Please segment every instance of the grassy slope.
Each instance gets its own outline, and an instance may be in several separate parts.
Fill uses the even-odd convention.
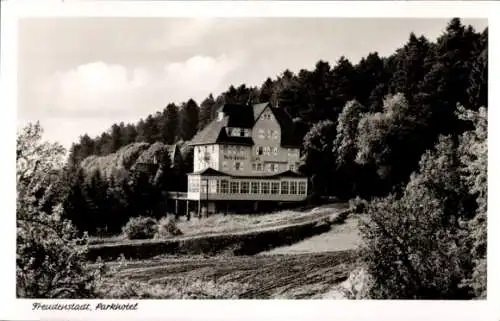
[[[244,232],[301,223],[326,218],[339,211],[346,209],[348,205],[341,203],[323,206],[303,211],[295,211],[287,210],[276,213],[236,215],[234,214],[224,215],[220,214],[212,215],[206,218],[193,218],[187,222],[184,217],[179,220],[177,225],[183,233],[183,237],[210,235],[222,233],[233,233]],[[120,235],[115,237],[100,238],[94,237],[89,240],[91,244],[102,244],[122,242],[126,239]]]
[[[121,265],[117,274],[118,281],[128,279],[161,287],[162,284],[175,284],[181,282],[214,282],[218,284],[243,284],[248,289],[239,297],[246,298],[290,298],[294,299],[331,297],[332,288],[346,280],[349,272],[354,268],[356,256],[356,248],[359,242],[356,217],[350,217],[342,224],[332,226],[331,231],[315,236],[290,246],[284,246],[253,256],[227,256],[221,255],[213,257],[197,256],[164,256],[146,260],[128,261]],[[229,219],[235,216],[214,216],[197,222],[204,223],[202,231],[195,231],[196,221],[185,223],[186,234],[215,233],[222,229],[235,232],[244,227],[248,230],[249,221],[253,223],[253,229],[293,222],[298,222],[321,216],[328,217],[338,211],[327,206],[300,213],[293,214],[282,212],[282,213],[252,216],[238,215],[234,222]]]

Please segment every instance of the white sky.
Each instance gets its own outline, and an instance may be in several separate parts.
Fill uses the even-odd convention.
[[[181,102],[193,97],[198,103],[210,93],[217,95],[231,84],[259,85],[269,76],[273,78],[287,68],[295,72],[302,68],[311,69],[320,58],[333,65],[342,54],[355,63],[370,52],[377,51],[385,57],[407,41],[410,31],[433,40],[443,32],[448,19],[419,19],[415,18],[393,19],[313,18],[236,18],[214,19],[160,18],[31,18],[19,22],[18,81],[18,126],[29,120],[40,120],[45,130],[46,138],[59,141],[67,147],[85,133],[94,136],[109,128],[115,121],[135,122],[153,112],[161,110],[170,102]],[[463,19],[463,23],[470,24],[482,31],[487,25],[487,19]]]

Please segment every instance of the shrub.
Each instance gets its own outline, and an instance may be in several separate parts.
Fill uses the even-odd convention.
[[[360,214],[364,212],[365,212],[366,209],[368,205],[368,202],[358,196],[355,198],[350,200],[349,202],[349,206],[354,213]]]
[[[63,210],[62,206],[58,204],[49,209],[44,201],[51,190],[61,190],[60,180],[51,180],[50,173],[60,170],[64,154],[62,146],[40,141],[43,133],[40,124],[28,124],[17,137],[17,155],[16,159],[17,177],[17,207],[16,211],[17,225],[16,289],[17,297],[24,298],[51,299],[71,299],[94,298],[104,268],[103,264],[96,264],[93,268],[89,268],[86,261],[87,243],[87,237],[79,238],[76,230],[69,221],[62,218]]]
[[[174,218],[168,216],[164,216],[166,217],[161,218],[158,223],[157,226],[157,230],[155,234],[154,238],[166,238],[170,237],[183,235],[183,233],[178,227]]]
[[[443,215],[442,202],[425,194],[420,197],[408,196],[398,199],[392,196],[382,199],[372,201],[368,209],[369,215],[360,227],[366,248],[363,252],[368,272],[375,283],[370,289],[370,299],[469,299],[468,292],[461,284],[470,269],[470,252],[466,246],[465,230],[458,225],[443,222]]]
[[[149,239],[153,238],[156,232],[157,222],[154,218],[141,216],[139,217],[134,217],[130,219],[126,225],[122,229],[124,235],[129,239]]]
[[[340,287],[340,291],[346,299],[357,299],[355,300],[369,299],[369,292],[373,282],[370,275],[367,273],[366,269],[359,267],[352,271],[349,275],[348,279],[342,283]]]

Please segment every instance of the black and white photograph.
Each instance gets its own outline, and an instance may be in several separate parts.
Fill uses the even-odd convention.
[[[488,98],[488,18],[473,17],[64,17],[22,17],[17,24],[16,223],[15,296],[19,299],[96,299],[100,300],[199,299],[432,300],[483,300],[487,299]]]

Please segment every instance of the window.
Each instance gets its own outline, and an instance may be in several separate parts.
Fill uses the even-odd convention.
[[[279,194],[280,187],[280,183],[278,182],[272,182],[271,185],[271,194]]]
[[[245,136],[245,131],[242,127],[240,130],[240,136],[243,137]]]
[[[295,171],[295,164],[289,164],[289,170],[291,171]]]
[[[262,139],[266,138],[265,137],[265,133],[264,128],[263,130],[262,128],[258,130],[259,134],[259,138]]]
[[[281,194],[288,194],[289,190],[289,185],[288,181],[282,181],[281,184]]]
[[[271,136],[271,131],[269,128],[266,132],[266,139],[270,139],[272,135]]]
[[[259,192],[259,182],[251,182],[251,192],[254,194],[258,194]]]
[[[223,161],[222,166],[223,166],[223,170],[227,170],[228,168],[228,162],[227,161]]]
[[[242,182],[241,183],[241,193],[244,194],[248,194],[249,192],[249,182],[244,181]]]
[[[256,165],[255,163],[252,163],[252,171],[256,171],[257,166]]]
[[[234,170],[239,171],[242,169],[241,163],[239,162],[234,162]]]
[[[250,129],[246,129],[244,130],[245,132],[245,136],[248,137],[250,136]]]
[[[288,156],[291,157],[299,157],[299,151],[300,150],[296,149],[289,148],[288,151]]]
[[[232,194],[236,194],[239,193],[239,182],[230,182],[230,191]]]
[[[271,149],[269,146],[265,146],[267,147],[264,147],[264,154],[266,155],[270,155]]]
[[[221,180],[220,183],[220,193],[228,193],[228,180]]]
[[[278,131],[273,131],[272,136],[273,139],[277,140],[278,138]]]
[[[273,154],[276,156],[278,153],[278,149],[279,148],[275,147],[273,149]]]
[[[279,170],[279,164],[274,164],[274,172],[278,172]]]
[[[299,189],[299,194],[303,195],[306,194],[306,182],[302,182],[304,181],[298,183],[300,184],[298,185]]]
[[[209,193],[216,193],[217,191],[217,180],[215,179],[210,179],[209,182]]]
[[[265,194],[269,194],[269,182],[261,182],[261,193]]]
[[[256,150],[256,155],[259,156],[263,154],[263,148],[262,146],[258,146]]]
[[[232,131],[232,136],[239,136],[240,130],[237,128],[233,128]]]
[[[258,172],[262,171],[262,165],[263,164],[259,163],[257,165],[257,171],[260,171]]]
[[[200,190],[201,193],[207,193],[208,191],[208,181],[205,179],[201,179]]]
[[[291,181],[290,184],[290,194],[297,194],[297,182],[295,181]]]
[[[245,150],[246,149],[242,146],[239,147],[239,152],[240,154],[244,154]]]

